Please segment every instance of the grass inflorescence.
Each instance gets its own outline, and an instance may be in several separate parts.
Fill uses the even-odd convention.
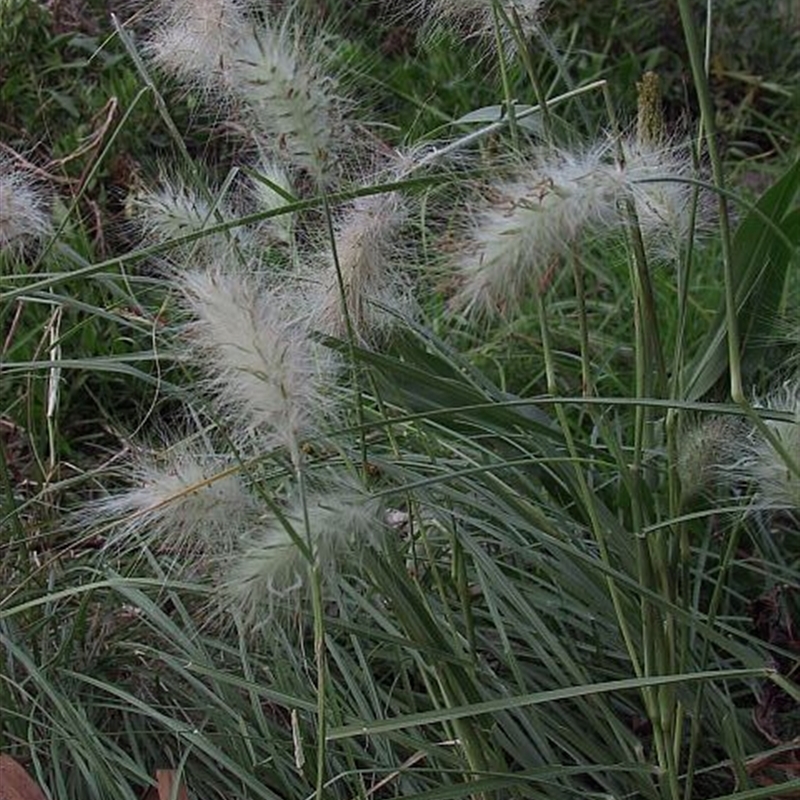
[[[247,2],[154,3],[118,17],[85,68],[113,53],[124,78],[74,160],[57,151],[69,140],[29,142],[17,122],[0,158],[0,487],[0,579],[0,749],[55,798],[137,798],[171,784],[197,798],[536,797],[746,798],[795,791],[800,480],[800,381],[796,340],[799,165],[781,93],[790,91],[791,54],[748,109],[750,124],[771,108],[777,117],[743,148],[714,106],[731,80],[749,83],[747,70],[716,62],[731,53],[692,3],[619,3],[603,43],[592,20],[558,2],[420,0],[407,8],[373,5]],[[19,0],[3,6],[22,38],[29,19],[52,34],[50,12]],[[668,20],[675,51],[649,50],[650,16]],[[686,56],[685,106],[677,116],[675,62]],[[147,119],[148,142],[134,144],[139,113]]]

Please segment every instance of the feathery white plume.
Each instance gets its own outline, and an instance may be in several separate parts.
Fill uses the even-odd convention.
[[[50,220],[44,209],[44,204],[42,194],[28,174],[16,167],[8,159],[0,158],[0,252],[5,250],[16,253],[23,249],[26,243],[33,242],[43,237],[50,228]]]
[[[722,465],[729,465],[738,459],[740,444],[746,437],[746,428],[742,421],[732,416],[712,416],[686,430],[681,437],[677,467],[684,500],[688,500],[719,485],[728,481]]]
[[[275,155],[290,164],[307,170],[319,184],[325,184],[333,177],[336,136],[341,125],[333,78],[327,73],[316,42],[303,48],[299,31],[288,17],[279,26],[266,24],[242,39],[237,47],[233,64],[233,90],[250,107],[261,130],[273,139],[272,148]]]
[[[128,201],[128,212],[140,221],[145,238],[154,243],[163,243],[173,241],[188,235],[201,232],[220,223],[232,220],[234,215],[224,202],[211,202],[179,180],[163,180],[157,189],[150,191],[140,191]],[[227,252],[234,244],[247,245],[247,232],[241,228],[233,228],[228,231],[208,234],[180,246],[180,253],[191,252],[205,261]]]
[[[313,278],[309,295],[311,307],[311,325],[329,335],[343,338],[348,335],[347,316],[358,343],[370,342],[398,319],[384,310],[381,306],[401,315],[410,305],[409,294],[393,258],[397,248],[396,236],[406,217],[405,202],[397,191],[357,198],[335,230],[335,243],[339,274],[329,244],[325,264],[319,276]],[[347,317],[343,303],[342,290],[346,301]]]
[[[685,496],[690,497],[712,483],[737,487],[750,486],[754,492],[756,503],[758,507],[800,509],[800,380],[788,382],[765,398],[754,403],[754,407],[789,413],[793,420],[763,420],[770,433],[778,442],[785,455],[778,451],[762,431],[755,427],[749,427],[745,420],[728,417],[713,417],[687,433],[681,445],[681,454],[678,465]]]
[[[289,307],[286,295],[265,286],[255,276],[213,269],[188,272],[180,281],[187,305],[196,317],[187,327],[188,340],[200,351],[201,361],[222,410],[228,414],[234,429],[241,433],[258,433],[262,446],[269,442],[287,447],[295,463],[299,463],[301,439],[317,428],[329,408],[322,387],[330,384],[335,371],[328,352],[311,341],[305,322]]]
[[[535,277],[541,275],[585,234],[602,235],[622,229],[626,221],[625,199],[633,200],[643,238],[650,254],[675,258],[689,231],[691,220],[691,186],[677,179],[689,177],[689,162],[671,148],[649,149],[627,141],[623,146],[627,162],[621,167],[615,163],[611,142],[603,141],[584,152],[547,155],[533,165],[522,166],[516,179],[491,186],[486,202],[472,218],[455,265],[461,285],[453,303],[458,307],[481,312],[516,307]]]
[[[690,158],[676,146],[651,146],[628,140],[623,143],[626,182],[634,201],[637,218],[649,256],[675,263],[691,232],[694,187],[686,180],[692,177],[693,169]],[[703,225],[706,210],[708,206],[700,195],[695,212],[695,224]]]
[[[219,88],[229,82],[232,53],[248,27],[241,0],[159,0],[154,13],[156,24],[147,45],[147,51],[153,60],[166,71],[189,83],[207,89]]]
[[[491,186],[489,199],[473,217],[465,234],[466,240],[457,258],[456,265],[460,286],[454,301],[455,306],[480,312],[515,306],[526,293],[533,278],[546,270],[553,258],[563,255],[588,226],[596,230],[613,225],[619,218],[617,204],[625,185],[623,175],[607,160],[608,146],[604,144],[579,155],[564,153],[533,166],[521,167],[517,179]]]
[[[278,14],[269,13],[261,23],[248,14],[246,4],[239,0],[160,0],[155,16],[158,23],[147,45],[148,52],[156,63],[185,82],[214,92],[218,99],[237,99],[249,112],[259,139],[266,139],[273,155],[288,164],[308,171],[319,185],[329,183],[336,175],[335,152],[339,133],[343,131],[340,99],[323,54],[324,42],[320,36],[310,36],[294,5],[290,4]]]
[[[756,406],[792,414],[792,421],[765,420],[766,425],[789,457],[790,463],[780,454],[764,436],[754,431],[746,447],[744,456],[731,467],[731,475],[740,480],[747,480],[756,486],[758,500],[768,507],[800,509],[800,379],[788,382]]]
[[[273,519],[254,532],[246,546],[237,554],[227,559],[227,575],[220,588],[224,603],[239,610],[250,623],[269,616],[276,599],[305,586],[312,567],[309,555],[325,574],[335,571],[337,563],[346,553],[351,556],[367,542],[375,542],[383,526],[378,502],[350,482],[335,490],[313,493],[307,496],[305,510],[299,499],[290,504],[283,514],[283,520]]]
[[[182,442],[157,455],[141,452],[132,459],[127,472],[131,488],[100,501],[89,508],[84,517],[112,519],[115,532],[110,539],[111,545],[139,546],[144,539],[159,547],[174,548],[176,552],[220,554],[230,551],[239,537],[251,526],[257,516],[258,508],[254,498],[229,458],[205,454],[197,444]]]

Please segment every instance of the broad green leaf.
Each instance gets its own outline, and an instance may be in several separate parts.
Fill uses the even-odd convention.
[[[732,242],[732,262],[742,358],[744,362],[750,349],[762,344],[780,307],[787,272],[800,239],[800,229],[796,213],[788,211],[800,185],[800,161],[797,161],[759,200],[738,226]],[[705,396],[725,373],[728,367],[727,348],[727,325],[725,309],[720,308],[694,360],[687,366],[686,399],[697,400]]]

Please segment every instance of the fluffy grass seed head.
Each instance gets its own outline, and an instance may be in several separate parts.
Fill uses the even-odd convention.
[[[277,602],[303,590],[314,564],[319,565],[324,575],[330,576],[345,557],[352,558],[365,543],[375,542],[384,526],[379,502],[349,481],[340,487],[310,494],[307,498],[305,512],[299,499],[289,504],[281,520],[272,518],[262,523],[239,553],[228,558],[222,571],[227,573],[220,586],[223,604],[240,612],[251,625],[269,619]]]
[[[248,529],[257,517],[258,507],[244,481],[229,459],[215,454],[208,455],[196,444],[182,442],[158,454],[139,452],[129,462],[126,476],[131,488],[110,496],[89,507],[84,515],[87,521],[114,520],[114,532],[109,541],[109,545],[123,549],[137,548],[145,541],[160,550],[167,549],[177,556],[196,555],[220,555],[231,551],[242,532]]]
[[[688,152],[679,146],[659,143],[638,143],[633,139],[623,142],[626,183],[634,201],[638,221],[649,256],[675,264],[692,231],[693,197],[695,189],[686,179],[694,178],[694,170]],[[694,212],[694,224],[701,226],[706,222],[708,204],[703,196],[699,194]]]
[[[763,408],[787,412],[793,416],[792,421],[765,420],[766,425],[788,455],[791,462],[778,452],[768,440],[757,432],[753,433],[743,456],[732,468],[732,473],[740,480],[746,480],[756,487],[758,500],[768,507],[779,508],[800,509],[800,379],[796,379],[785,384],[757,405]]]
[[[677,465],[684,501],[690,500],[726,481],[720,466],[730,464],[738,458],[737,450],[746,433],[743,423],[737,418],[730,416],[713,416],[686,430],[681,438]]]
[[[18,255],[27,244],[31,244],[45,236],[50,229],[50,219],[45,210],[45,205],[42,193],[27,173],[14,166],[8,159],[0,158],[0,252],[5,251]]]
[[[233,65],[233,88],[236,94],[251,109],[257,125],[268,139],[275,156],[286,163],[307,171],[320,186],[329,183],[335,176],[335,155],[338,134],[341,130],[340,99],[336,94],[334,81],[325,66],[319,41],[304,43],[298,25],[287,17],[272,24],[267,23],[242,39],[236,49]]]
[[[145,239],[156,244],[171,242],[191,234],[199,233],[222,222],[230,221],[234,216],[226,204],[209,200],[180,180],[168,180],[164,179],[156,190],[141,190],[128,200],[127,212],[139,222]],[[211,233],[180,246],[177,251],[183,255],[191,253],[196,257],[206,261],[226,253],[235,245],[247,245],[247,233],[241,228],[233,228],[227,232]]]
[[[147,53],[162,69],[189,84],[208,90],[226,88],[229,83],[232,55],[248,26],[242,3],[238,0],[159,0],[155,8],[153,32],[146,46]]]
[[[398,247],[397,235],[406,218],[406,204],[399,192],[388,192],[355,199],[335,230],[336,259],[339,267],[339,274],[328,242],[321,272],[309,277],[310,324],[316,329],[334,337],[345,338],[348,334],[347,318],[358,342],[362,344],[373,342],[389,329],[403,313],[411,313],[411,295],[396,264]],[[342,291],[346,302],[346,317]]]
[[[261,447],[286,446],[295,463],[299,463],[301,440],[313,431],[318,431],[330,408],[322,387],[333,383],[335,368],[328,351],[315,345],[309,336],[305,321],[289,306],[286,294],[266,287],[257,277],[239,272],[228,272],[215,268],[187,272],[180,280],[185,302],[195,319],[186,328],[187,339],[194,348],[230,430],[246,439],[256,435]]]
[[[625,189],[625,177],[608,162],[608,146],[604,144],[580,154],[563,153],[543,160],[534,166],[523,165],[512,180],[497,183],[490,187],[486,200],[472,216],[464,233],[464,242],[457,255],[455,265],[459,286],[454,302],[454,307],[481,313],[515,308],[529,290],[533,278],[544,273],[554,259],[563,256],[586,229],[602,230],[619,221],[618,201]]]
[[[492,35],[495,28],[494,2],[497,1],[501,17],[501,28],[500,33],[504,46],[508,50],[515,50],[515,37],[502,20],[503,13],[512,25],[518,25],[523,36],[528,37],[534,33],[540,32],[543,13],[546,0],[422,0],[416,4],[419,12],[442,23],[454,22],[466,24],[481,37],[487,39]]]

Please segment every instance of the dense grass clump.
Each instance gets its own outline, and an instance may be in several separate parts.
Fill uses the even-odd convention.
[[[15,781],[35,781],[52,798],[340,798],[752,798],[796,793],[800,531],[800,379],[797,344],[800,162],[797,158],[796,19],[776,5],[741,22],[743,4],[625,3],[594,11],[559,2],[421,0],[402,8],[379,3],[157,2],[103,17],[88,4],[66,27],[58,9],[18,0],[1,7],[8,22],[0,164],[0,371],[0,580],[0,768]],[[81,46],[88,58],[69,62],[93,89],[27,65],[67,61]],[[751,73],[771,29],[770,76]],[[737,85],[749,86],[733,122],[727,112]],[[60,117],[64,110],[93,129],[88,139]],[[59,112],[39,101],[60,91]]]

